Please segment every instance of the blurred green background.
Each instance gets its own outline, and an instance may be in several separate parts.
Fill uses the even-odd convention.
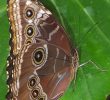
[[[96,65],[102,69],[106,69],[107,71],[108,72],[104,72],[96,68],[93,64],[89,63],[79,68],[77,73],[77,77],[75,81],[75,85],[73,85],[73,81],[71,84],[65,94],[60,100],[106,100],[106,96],[110,93],[110,0],[41,0],[46,7],[53,13],[56,18],[63,26],[70,36],[70,39],[71,37],[73,43],[78,50],[79,54],[79,64],[82,64],[90,60],[92,60]],[[6,9],[7,5],[7,1],[5,0],[0,0],[0,100],[5,100],[5,95],[7,91],[6,80],[6,70],[5,72],[6,66],[6,60],[9,53],[9,36],[10,38],[9,31],[9,25],[7,13]]]

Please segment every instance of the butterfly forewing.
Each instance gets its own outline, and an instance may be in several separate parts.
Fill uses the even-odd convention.
[[[11,29],[11,33],[10,46],[11,46],[10,55],[8,58],[9,63],[7,67],[8,77],[7,83],[9,87],[9,90],[7,94],[7,98],[8,100],[12,99],[23,100],[57,100],[64,92],[70,83],[74,76],[74,71],[76,67],[74,63],[74,59],[76,64],[77,62],[77,53],[74,54],[74,52],[70,43],[70,41],[67,34],[62,27],[56,20],[51,13],[51,12],[46,9],[39,1],[35,0],[9,0],[8,3],[8,12]]]

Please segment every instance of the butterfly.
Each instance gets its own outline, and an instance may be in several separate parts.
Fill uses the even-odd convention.
[[[7,76],[8,92],[6,96],[7,100],[14,100],[12,99],[19,100],[56,100],[60,98],[64,93],[71,82],[74,78],[78,67],[78,53],[76,49],[74,48],[68,35],[65,31],[63,27],[57,21],[49,10],[45,8],[41,2],[37,0],[9,0],[8,3],[8,14],[10,25],[10,34],[11,36],[9,44],[10,44],[10,56],[7,58],[8,62],[6,70],[7,70]]]

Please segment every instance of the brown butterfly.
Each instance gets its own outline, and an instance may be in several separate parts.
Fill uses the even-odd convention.
[[[56,21],[51,12],[44,7],[38,0],[9,0],[8,3],[8,14],[11,28],[10,29],[11,36],[10,43],[9,43],[11,48],[10,51],[10,56],[8,57],[7,72],[8,79],[7,80],[8,87],[8,92],[6,96],[7,100],[56,100],[62,96],[65,91],[74,77],[77,69],[78,63],[78,55],[77,51],[72,45],[67,33],[66,33],[61,25]]]

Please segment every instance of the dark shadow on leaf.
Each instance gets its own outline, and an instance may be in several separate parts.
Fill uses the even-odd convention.
[[[110,94],[109,94],[106,99],[106,100],[110,100]]]

